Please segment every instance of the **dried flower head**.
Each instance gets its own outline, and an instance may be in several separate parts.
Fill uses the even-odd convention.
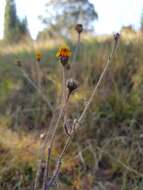
[[[39,62],[41,60],[42,56],[41,52],[37,51],[36,54],[36,60]]]
[[[72,79],[67,80],[66,85],[67,89],[68,87],[69,93],[70,95],[71,93],[71,92],[78,88],[78,82],[75,80],[71,78]]]
[[[68,64],[69,57],[71,56],[71,52],[69,48],[67,47],[64,47],[60,48],[56,55],[59,59],[60,60],[60,64],[61,62],[64,66]]]
[[[21,67],[22,65],[20,60],[17,60],[16,63],[18,67]]]
[[[118,34],[117,32],[115,35],[114,33],[114,38],[116,42],[119,40],[120,36],[119,32]]]
[[[78,24],[75,26],[75,30],[80,34],[83,30],[83,25],[82,24]]]

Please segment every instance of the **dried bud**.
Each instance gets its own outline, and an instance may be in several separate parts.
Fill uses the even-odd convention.
[[[82,24],[78,24],[75,26],[75,30],[80,34],[83,30],[83,25]]]
[[[18,67],[21,67],[22,65],[20,60],[17,60],[16,63]]]
[[[76,89],[78,88],[78,82],[75,80],[71,78],[72,79],[67,80],[66,85],[69,91],[69,93],[70,93]]]
[[[115,33],[117,34],[114,34],[114,38],[117,43],[120,37],[120,34],[119,33]]]

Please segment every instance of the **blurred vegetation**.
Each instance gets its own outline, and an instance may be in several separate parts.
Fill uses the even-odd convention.
[[[14,42],[18,42],[22,40],[29,39],[30,39],[30,34],[28,30],[27,18],[26,17],[22,20],[19,19],[17,15],[15,0],[6,0],[5,12],[4,19],[4,38],[5,42],[10,43]]]
[[[143,41],[142,36],[137,33],[123,32],[117,53],[109,70],[105,77],[80,129],[75,135],[74,140],[65,157],[60,175],[58,181],[58,187],[54,186],[53,189],[71,190],[92,189],[97,189],[102,190],[104,185],[105,189],[109,189],[138,190],[142,190],[143,184],[143,164],[142,160],[143,152],[143,73]],[[61,93],[61,84],[62,78],[60,65],[57,61],[55,55],[58,48],[63,42],[56,38],[54,41],[40,42],[9,46],[0,46],[0,145],[0,190],[31,190],[39,156],[38,152],[41,141],[40,135],[47,131],[51,116],[51,111],[47,103],[47,99],[53,107]],[[112,46],[112,36],[98,37],[91,37],[83,36],[75,66],[74,74],[80,84],[80,88],[72,97],[68,111],[71,118],[78,117],[81,112],[101,73]],[[34,84],[38,85],[35,64],[35,51],[39,49],[42,53],[42,59],[40,63],[40,74],[41,88],[40,92],[36,89]],[[54,163],[56,156],[61,150],[64,143],[62,124],[58,131],[52,159]],[[72,50],[75,48],[75,41],[68,41]],[[68,69],[66,74],[69,75]]]
[[[49,0],[48,2],[47,0],[45,15],[44,14],[40,16],[39,17],[45,26],[45,28],[43,31],[39,32],[37,39],[42,39],[45,37],[50,37],[60,36],[64,36],[64,38],[70,38],[73,31],[74,26],[79,23],[82,23],[84,27],[87,31],[93,31],[95,27],[93,27],[95,22],[98,18],[98,14],[95,9],[95,6],[88,0],[60,0],[62,1],[56,0]]]

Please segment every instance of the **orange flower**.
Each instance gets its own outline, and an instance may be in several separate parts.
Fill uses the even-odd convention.
[[[63,57],[70,57],[71,56],[71,52],[69,48],[67,47],[64,47],[60,48],[56,55],[58,58]]]
[[[61,48],[60,48],[56,55],[58,57],[60,61],[60,63],[64,64],[62,65],[64,66],[68,64],[69,57],[71,56],[71,52],[69,48],[67,47],[63,47]]]

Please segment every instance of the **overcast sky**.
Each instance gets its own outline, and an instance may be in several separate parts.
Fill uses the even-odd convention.
[[[96,33],[98,34],[102,34],[111,33],[119,31],[122,26],[131,24],[137,29],[139,28],[140,24],[140,20],[141,14],[143,10],[143,0],[89,0],[94,4],[99,16],[99,20],[96,23]],[[28,20],[29,27],[32,37],[35,38],[38,32],[38,31],[42,30],[43,26],[39,20],[38,17],[40,15],[44,15],[45,9],[45,4],[48,0],[16,0],[16,3],[18,16],[22,17],[27,16]],[[0,0],[0,38],[2,38],[3,30],[3,20],[4,14],[5,0]]]

